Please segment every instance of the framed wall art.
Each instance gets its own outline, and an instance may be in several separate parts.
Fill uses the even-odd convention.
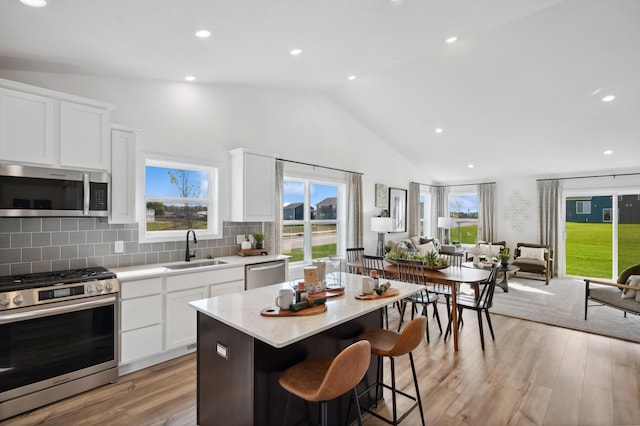
[[[382,184],[375,184],[375,207],[379,207],[386,208],[388,205],[388,189],[386,185]]]
[[[407,195],[407,190],[396,188],[389,188],[389,215],[392,219],[392,232],[406,232]]]

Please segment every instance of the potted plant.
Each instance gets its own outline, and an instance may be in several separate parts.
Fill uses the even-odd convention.
[[[502,266],[506,267],[511,257],[510,252],[509,254],[509,249],[505,247],[500,251],[499,256]]]
[[[265,233],[261,232],[254,232],[252,235],[256,243],[256,249],[262,249],[263,247],[263,243],[264,241],[266,236]]]

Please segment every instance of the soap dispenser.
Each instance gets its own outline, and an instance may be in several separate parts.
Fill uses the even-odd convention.
[[[246,250],[251,249],[251,243],[248,237],[249,236],[245,236],[245,240],[241,242],[241,248],[242,250]]]

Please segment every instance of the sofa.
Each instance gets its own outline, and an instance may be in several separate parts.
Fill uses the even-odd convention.
[[[553,255],[552,251],[548,245],[535,244],[518,242],[514,251],[513,265],[520,269],[515,274],[522,272],[538,275],[542,275],[542,279],[547,286],[553,273],[552,268]]]
[[[585,283],[585,313],[584,317],[587,321],[587,313],[589,300],[597,302],[597,306],[604,305],[624,311],[625,317],[627,313],[640,314],[640,265],[636,265],[625,269],[615,282],[606,280],[593,279],[589,278],[584,279]],[[597,287],[591,284],[599,284]]]

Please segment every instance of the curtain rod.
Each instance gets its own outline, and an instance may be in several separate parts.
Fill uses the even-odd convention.
[[[609,174],[603,175],[596,175],[584,176],[568,177],[554,178],[538,179],[535,181],[540,182],[545,181],[562,180],[579,179],[594,178],[607,177],[611,177],[615,178],[619,176],[625,176],[640,175],[639,171],[634,173]]]
[[[411,182],[413,183],[417,183],[417,184],[426,186],[438,188],[445,187],[469,186],[473,185],[488,184],[496,184],[496,182],[484,182],[474,183],[464,184],[444,185],[439,185],[425,184],[418,182]]]
[[[363,175],[363,173],[346,170],[342,169],[325,166],[309,163],[292,160],[289,160],[281,158],[276,158],[276,160],[303,165],[322,168],[337,171],[348,173],[351,173],[359,175]]]

